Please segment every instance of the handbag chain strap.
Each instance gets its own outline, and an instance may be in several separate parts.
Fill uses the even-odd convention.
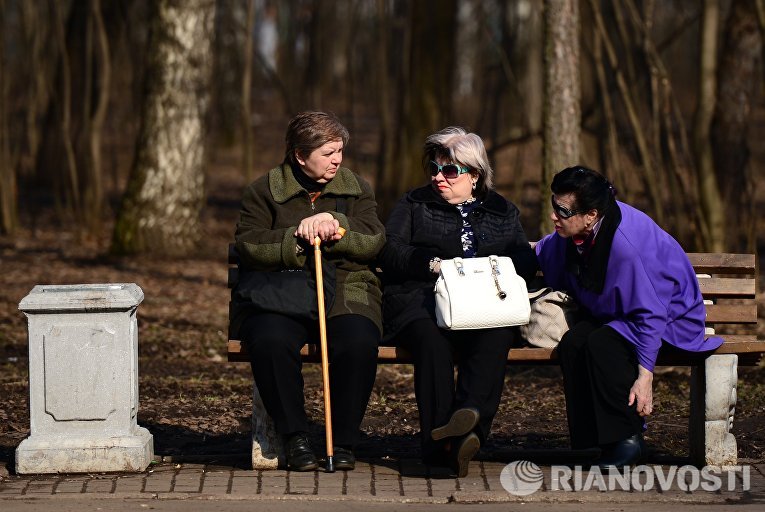
[[[498,276],[500,273],[498,266],[498,260],[494,257],[490,257],[490,262],[492,269],[492,275],[496,287],[498,292],[497,295],[501,300],[505,300],[507,296],[506,292],[503,291],[498,280]]]

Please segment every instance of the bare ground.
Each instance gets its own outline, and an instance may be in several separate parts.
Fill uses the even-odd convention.
[[[99,237],[83,238],[59,222],[52,211],[41,210],[24,224],[38,226],[0,241],[0,464],[12,468],[14,447],[29,434],[27,333],[25,317],[18,311],[18,304],[35,284],[60,284],[114,282],[136,282],[143,290],[146,298],[139,308],[139,339],[140,405],[138,421],[154,434],[156,454],[203,458],[221,455],[241,455],[244,464],[249,451],[251,376],[248,364],[226,362],[227,315],[226,252],[237,216],[242,180],[234,170],[225,168],[209,179],[209,200],[203,215],[203,242],[198,252],[180,260],[143,257],[117,258],[108,256],[109,225]],[[513,367],[508,369],[504,395],[489,443],[482,449],[483,458],[502,458],[512,451],[567,447],[568,440],[560,371],[554,367]],[[379,366],[376,384],[363,425],[364,439],[359,451],[362,456],[417,454],[418,422],[412,384],[412,368],[407,365]],[[646,438],[657,460],[681,459],[687,455],[687,432],[689,393],[689,370],[684,368],[663,369],[655,381],[656,412],[650,421]],[[739,368],[738,402],[733,430],[738,440],[739,457],[753,461],[765,461],[765,368]],[[318,365],[307,365],[304,370],[306,381],[306,401],[312,422],[312,435],[316,447],[323,447],[323,413]],[[760,301],[765,284],[760,280]]]

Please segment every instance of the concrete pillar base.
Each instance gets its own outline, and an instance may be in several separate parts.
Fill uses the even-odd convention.
[[[133,434],[110,437],[95,437],[91,434],[86,437],[74,437],[70,434],[32,436],[21,442],[16,451],[16,472],[21,474],[114,472],[141,472],[151,463],[153,456],[153,438],[147,429],[138,426]]]

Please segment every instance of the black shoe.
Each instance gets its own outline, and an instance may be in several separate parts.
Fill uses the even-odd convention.
[[[431,436],[433,440],[440,440],[449,437],[458,437],[466,435],[474,429],[480,418],[478,410],[474,408],[462,408],[456,410],[452,415],[448,423],[431,431]]]
[[[287,469],[291,471],[311,471],[318,469],[318,461],[314,453],[311,448],[308,440],[306,434],[302,433],[298,433],[289,437],[286,443],[286,447]]]
[[[607,469],[613,467],[618,468],[635,464],[645,452],[645,445],[641,434],[636,434],[628,438],[604,447],[601,457],[596,461],[596,465],[602,469]]]
[[[334,468],[337,470],[351,470],[355,469],[355,457],[352,451],[349,449],[341,447],[334,448],[334,458],[333,456]]]
[[[474,432],[470,432],[468,435],[452,445],[451,456],[451,469],[456,473],[458,477],[463,478],[467,476],[470,462],[480,449],[480,440]]]

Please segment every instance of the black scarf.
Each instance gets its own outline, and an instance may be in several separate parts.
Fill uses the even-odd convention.
[[[298,165],[291,164],[291,168],[293,175],[297,181],[300,186],[310,193],[313,192],[319,192],[323,190],[325,184],[319,183],[313,179],[308,176]]]
[[[603,289],[614,235],[621,221],[621,213],[616,201],[612,199],[604,214],[603,221],[592,245],[580,255],[571,237],[567,240],[566,253],[566,270],[575,276],[580,286],[596,293],[601,293]]]

